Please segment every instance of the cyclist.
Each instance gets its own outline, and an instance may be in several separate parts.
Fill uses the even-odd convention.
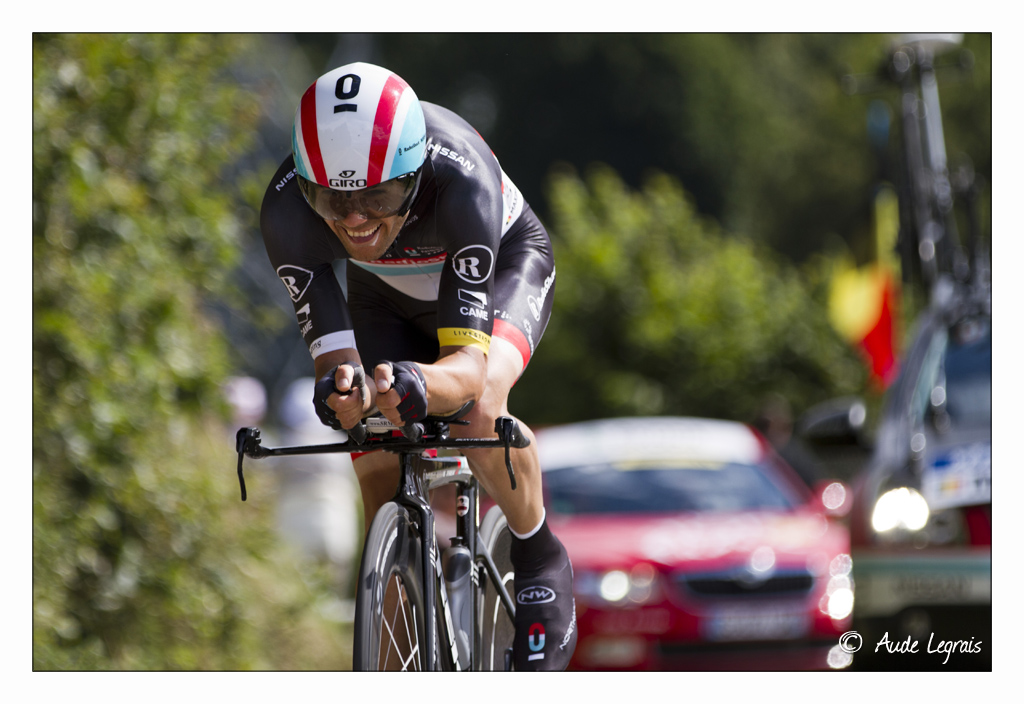
[[[271,180],[261,208],[261,228],[269,258],[292,299],[301,332],[313,358],[317,379],[313,402],[323,424],[348,429],[376,409],[399,427],[431,413],[446,414],[473,400],[467,426],[452,425],[452,435],[467,437],[493,436],[496,416],[508,415],[507,397],[540,341],[550,314],[556,270],[547,232],[480,135],[453,111],[418,99],[406,82],[388,69],[365,63],[352,63],[323,74],[302,96],[293,121],[292,152]],[[565,669],[576,644],[575,604],[572,594],[572,569],[567,552],[546,524],[536,443],[512,452],[518,487],[512,491],[502,450],[478,449],[465,452],[481,484],[504,511],[514,537],[510,557],[516,572],[513,597],[517,603],[514,659],[516,670]],[[352,455],[368,521],[391,496],[399,478],[394,454],[372,452]],[[335,259],[346,259],[347,298],[331,268]],[[519,424],[533,442],[532,431]]]

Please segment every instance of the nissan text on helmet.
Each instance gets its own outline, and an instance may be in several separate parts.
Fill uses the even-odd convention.
[[[389,70],[370,64],[359,62],[339,67],[323,75],[305,91],[295,115],[292,136],[292,147],[299,186],[308,203],[325,220],[341,220],[349,213],[358,212],[371,219],[405,214],[411,206],[426,154],[426,137],[424,115],[415,93],[403,79]]]

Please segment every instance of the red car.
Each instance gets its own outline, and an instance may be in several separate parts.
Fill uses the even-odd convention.
[[[537,433],[550,523],[569,551],[574,567],[579,641],[571,667],[588,670],[790,670],[844,668],[852,659],[840,645],[840,636],[850,629],[853,600],[849,532],[838,518],[850,509],[849,492],[841,482],[826,482],[812,492],[755,431],[737,422],[665,417],[601,420],[548,428]]]

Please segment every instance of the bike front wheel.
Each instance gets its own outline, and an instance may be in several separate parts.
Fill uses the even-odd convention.
[[[505,651],[512,647],[515,631],[515,626],[494,585],[489,578],[482,576],[479,601],[481,632],[481,660],[479,670],[506,670]],[[499,580],[510,594],[513,588],[514,572],[510,558],[512,536],[505,517],[498,506],[494,506],[486,514],[480,528],[479,538],[490,554],[497,568]]]
[[[394,503],[387,503],[376,513],[367,536],[360,566],[354,628],[353,669],[360,671],[387,671],[424,670],[427,659],[425,649],[426,622],[422,589],[422,536],[406,510]]]

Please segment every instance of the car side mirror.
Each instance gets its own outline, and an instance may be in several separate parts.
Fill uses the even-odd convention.
[[[866,404],[858,396],[831,400],[814,406],[803,414],[797,424],[796,435],[808,443],[823,445],[864,445],[864,431],[867,414]]]

